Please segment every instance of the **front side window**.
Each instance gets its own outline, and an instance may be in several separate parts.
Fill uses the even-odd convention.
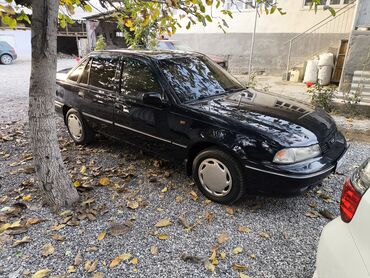
[[[117,69],[119,65],[119,57],[107,57],[101,56],[99,57],[93,57],[90,68],[89,85],[97,87],[103,89],[110,90],[114,90],[116,83],[115,77]]]
[[[72,81],[77,82],[79,77],[84,70],[88,62],[88,59],[87,59],[81,63],[70,75],[69,73],[68,79]]]
[[[159,61],[159,66],[162,71],[181,102],[185,102],[225,93],[234,92],[237,90],[243,90],[244,88],[234,77],[206,57],[201,56],[199,57],[177,57],[165,59]]]
[[[150,68],[143,62],[139,60],[130,58],[126,58],[123,62],[122,78],[121,93],[126,96],[139,99],[143,99],[142,98],[143,93],[154,92],[161,93],[162,91],[156,77]]]

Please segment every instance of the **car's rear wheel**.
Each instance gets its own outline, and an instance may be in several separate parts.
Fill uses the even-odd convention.
[[[0,60],[2,64],[7,65],[11,64],[13,60],[13,59],[10,55],[6,54],[5,54],[1,56]]]
[[[209,199],[216,202],[226,204],[232,204],[241,198],[245,192],[245,174],[239,161],[229,154],[228,153],[216,148],[208,148],[197,155],[193,162],[193,177],[200,191]]]
[[[78,111],[74,109],[71,109],[67,112],[65,121],[70,135],[76,144],[87,144],[93,141],[94,137],[94,132],[83,117]]]

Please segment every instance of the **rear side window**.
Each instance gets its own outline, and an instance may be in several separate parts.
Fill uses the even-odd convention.
[[[141,61],[136,59],[126,58],[123,62],[122,80],[121,93],[126,96],[141,99],[143,93],[154,92],[161,93],[162,91],[156,77],[148,65]]]
[[[78,79],[82,72],[83,72],[88,61],[89,60],[86,60],[80,64],[68,77],[69,80],[77,82]]]
[[[96,87],[103,89],[110,90],[114,90],[116,82],[115,79],[116,70],[119,64],[119,61],[118,57],[94,57],[91,62],[90,71],[89,84]]]

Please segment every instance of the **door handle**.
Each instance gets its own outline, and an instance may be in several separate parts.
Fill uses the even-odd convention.
[[[84,98],[85,96],[85,92],[81,91],[79,91],[78,94],[78,96]]]

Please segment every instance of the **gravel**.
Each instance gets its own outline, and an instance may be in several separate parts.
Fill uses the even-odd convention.
[[[370,155],[370,142],[352,142],[340,174],[329,176],[320,187],[313,189],[300,196],[292,198],[276,198],[260,196],[249,196],[231,208],[214,203],[208,203],[185,174],[182,166],[161,160],[122,143],[100,137],[90,147],[78,147],[71,142],[62,121],[58,118],[58,128],[65,161],[73,179],[92,186],[90,191],[81,192],[81,203],[78,209],[84,213],[93,208],[97,213],[96,220],[83,219],[75,226],[68,225],[56,232],[50,228],[61,223],[68,213],[63,216],[52,212],[42,205],[42,201],[37,192],[33,173],[28,174],[21,170],[32,166],[32,159],[13,166],[12,162],[20,162],[30,152],[27,137],[27,125],[22,114],[7,120],[5,113],[1,108],[0,117],[3,121],[0,127],[0,132],[8,141],[0,141],[0,210],[17,202],[28,206],[16,215],[6,219],[6,224],[21,219],[25,221],[33,216],[45,220],[29,227],[26,233],[6,238],[0,234],[0,277],[26,277],[43,268],[51,269],[50,275],[64,275],[70,277],[90,277],[98,272],[103,272],[105,277],[238,277],[240,272],[253,277],[313,277],[315,253],[320,233],[329,220],[323,217],[319,212],[325,209],[335,217],[339,215],[338,204],[344,177]],[[129,253],[138,258],[138,263],[122,262],[114,268],[108,267],[112,260],[121,253]],[[213,274],[205,268],[203,261],[209,259],[215,247],[219,262]],[[132,225],[123,230],[123,234],[114,236],[108,231],[113,223]],[[67,268],[72,265],[78,252],[82,254],[82,263],[75,267],[75,273],[67,273]],[[42,255],[42,247],[49,242],[55,247],[54,253],[46,257]],[[97,269],[90,273],[83,270],[87,260],[97,261]],[[178,221],[179,216],[184,216],[190,224],[199,223],[190,230],[185,229]],[[14,95],[13,100],[19,101],[14,109],[24,110],[24,94]],[[159,220],[169,218],[173,224],[163,228],[153,227]],[[28,86],[18,85],[19,81],[5,85],[11,92]],[[30,242],[13,247],[13,243],[25,236],[30,236]],[[0,104],[7,106],[3,101],[13,99],[1,89]],[[107,186],[98,185],[102,176],[109,177],[111,184]],[[230,239],[218,245],[217,239],[220,234],[227,234]],[[135,201],[140,205],[135,210],[127,207],[127,201]],[[249,267],[245,270],[235,270],[232,266],[236,263]],[[244,248],[242,253],[234,255],[231,250],[237,246]],[[50,236],[56,233],[62,235],[65,241],[57,241]],[[240,225],[252,229],[248,234],[238,231]],[[96,238],[103,230],[108,232],[104,239],[100,241]],[[151,254],[150,246],[158,246],[158,255]],[[86,165],[86,181],[79,170]],[[157,234],[167,234],[169,238],[161,241]],[[95,200],[90,206],[82,205],[85,200]],[[22,196],[32,195],[32,200],[24,201]],[[194,256],[193,260],[184,260],[184,256]],[[220,258],[221,251],[226,253],[225,259]],[[194,199],[193,192],[197,193],[198,199]],[[10,121],[18,121],[6,125]]]

